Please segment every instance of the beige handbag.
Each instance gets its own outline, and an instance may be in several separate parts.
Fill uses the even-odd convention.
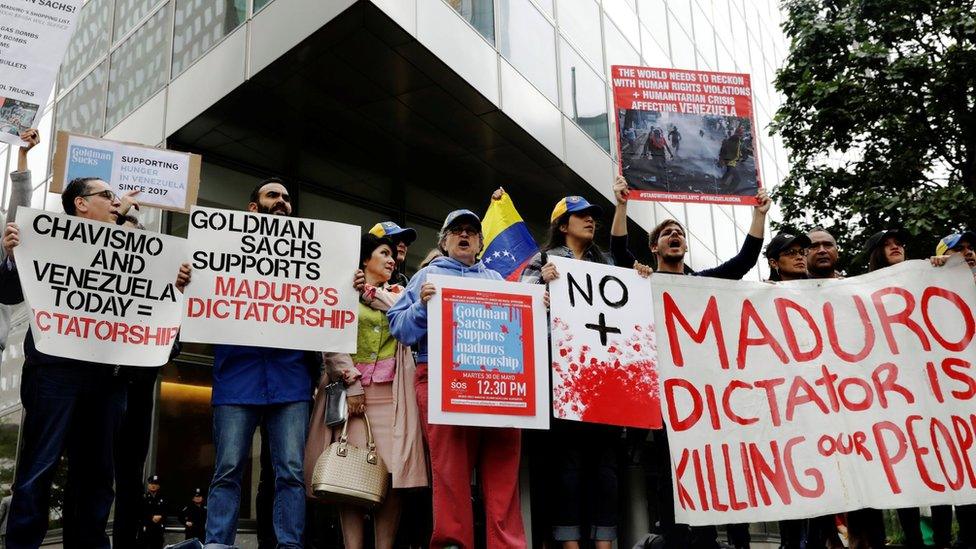
[[[327,501],[372,507],[382,503],[388,490],[389,475],[388,468],[377,453],[373,436],[368,418],[364,413],[361,418],[365,421],[367,437],[367,450],[351,445],[347,443],[347,428],[352,419],[347,415],[338,441],[331,443],[327,450],[317,459],[312,476],[312,486],[315,496]]]

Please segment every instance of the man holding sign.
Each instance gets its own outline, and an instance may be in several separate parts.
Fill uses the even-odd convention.
[[[25,412],[16,478],[8,521],[6,543],[9,548],[38,547],[47,529],[50,488],[62,453],[67,449],[69,460],[68,482],[77,497],[74,506],[65,510],[65,519],[76,527],[65,531],[65,543],[82,547],[109,548],[105,527],[113,499],[113,440],[125,407],[124,389],[115,365],[45,354],[36,348],[34,329],[41,324],[35,319],[26,339],[22,399]],[[74,225],[79,233],[94,235],[110,229],[86,221],[115,224],[120,200],[104,181],[92,178],[78,178],[69,184],[62,195],[62,204],[67,215],[82,219]],[[7,223],[1,243],[7,258],[0,266],[0,303],[11,304],[23,301],[25,293],[20,281],[38,272],[60,267],[51,263],[22,265],[32,273],[18,273],[16,249],[21,242],[21,231],[16,223]],[[182,266],[175,285],[181,291],[189,279],[189,266]],[[118,296],[92,291],[87,296],[120,303]],[[43,214],[54,223],[63,223],[64,218],[50,214]],[[107,237],[101,245],[107,250],[111,246]],[[105,341],[99,341],[97,347],[104,350]],[[48,331],[59,322],[51,320]],[[98,327],[91,330],[98,337]],[[111,333],[119,333],[116,325]]]

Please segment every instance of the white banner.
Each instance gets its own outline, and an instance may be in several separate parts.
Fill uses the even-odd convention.
[[[651,282],[633,270],[598,263],[558,257],[550,257],[560,276],[549,284],[550,299],[553,405],[553,417],[585,422],[645,428],[661,428],[661,419],[652,310],[647,305],[651,300]]]
[[[67,183],[78,177],[96,177],[106,182],[119,196],[134,190],[140,191],[136,198],[140,204],[164,209],[189,212],[191,206],[196,203],[199,188],[201,159],[199,155],[73,134],[61,131],[57,135],[51,192],[62,192]]]
[[[655,317],[657,322],[662,393],[670,444],[677,521],[697,525],[794,519],[870,507],[886,509],[976,502],[976,416],[973,411],[976,388],[974,343],[976,291],[971,271],[960,261],[938,269],[923,261],[910,261],[869,274],[841,280],[812,280],[774,284],[655,274],[653,278]]]
[[[31,327],[37,350],[50,355],[97,363],[139,366],[161,366],[167,362],[180,325],[183,296],[175,287],[178,270],[186,255],[185,239],[86,220],[78,217],[21,207],[16,213],[21,242],[15,250],[18,274],[26,300],[32,310]]]
[[[75,26],[83,0],[0,0],[0,141],[20,146],[19,133],[27,129],[37,127],[40,120],[40,113],[51,93],[57,73]]]
[[[359,258],[360,227],[327,221],[201,207],[195,206],[190,213],[188,239],[193,271],[192,281],[188,286],[181,341],[244,345],[288,349],[354,353],[357,345],[358,294],[352,285]]]
[[[429,422],[435,424],[545,429],[549,427],[546,330],[543,299],[544,287],[540,285],[431,274],[427,281],[437,286],[437,292],[428,304],[428,372]]]

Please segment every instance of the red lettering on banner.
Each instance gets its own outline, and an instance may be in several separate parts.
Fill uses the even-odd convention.
[[[930,435],[933,447],[945,479],[952,490],[957,490],[962,487],[964,480],[964,471],[962,465],[960,456],[948,429],[943,423],[936,418],[930,419]],[[938,432],[945,443],[953,463],[956,474],[954,480],[949,474],[936,434]]]
[[[905,436],[899,427],[891,421],[883,421],[875,424],[872,428],[876,446],[878,449],[879,459],[890,487],[894,494],[898,494],[902,491],[894,472],[894,466],[900,462],[905,456],[907,452],[907,445]],[[897,450],[892,454],[884,438],[884,430],[895,435],[897,443]]]
[[[734,422],[740,425],[747,425],[759,422],[758,417],[745,418],[735,413],[731,408],[730,400],[733,392],[737,389],[752,389],[753,386],[740,380],[732,380],[723,392],[722,406],[726,416]]]
[[[818,470],[814,468],[809,468],[804,471],[805,474],[814,480],[814,488],[808,488],[802,485],[797,477],[795,467],[793,461],[793,449],[796,445],[805,441],[805,437],[799,436],[790,439],[786,444],[784,450],[784,459],[790,482],[793,488],[799,495],[809,498],[816,498],[822,495],[825,490],[825,486],[822,473]]]
[[[931,489],[938,492],[944,492],[946,487],[933,481],[922,459],[922,457],[930,453],[929,449],[919,445],[913,426],[914,423],[923,419],[920,415],[910,415],[906,420],[906,429],[908,434],[908,438],[914,454],[917,467],[923,482]]]
[[[897,367],[891,362],[880,364],[873,372],[871,377],[880,403],[882,408],[887,408],[889,405],[886,392],[895,392],[903,396],[909,405],[915,402],[914,395],[905,387],[897,383],[898,371]],[[883,380],[880,378],[883,373],[885,376]]]
[[[858,353],[850,353],[841,348],[837,332],[833,305],[829,302],[823,304],[823,312],[830,345],[835,355],[846,362],[856,363],[866,358],[872,349],[875,341],[875,333],[873,325],[868,316],[866,307],[862,298],[858,296],[852,296],[860,320],[864,330],[864,344]]]
[[[715,296],[710,297],[704,313],[697,329],[692,328],[669,293],[665,292],[663,296],[663,307],[665,319],[665,324],[673,357],[674,364],[680,367],[685,365],[675,326],[676,319],[682,328],[692,339],[696,343],[701,344],[707,335],[709,327],[713,330],[720,362],[722,369],[729,369],[727,352],[725,346],[725,341],[719,316],[717,302]]]
[[[815,360],[823,352],[823,341],[822,336],[811,314],[804,307],[789,299],[777,297],[774,301],[779,320],[783,327],[787,345],[796,361],[803,362]],[[815,340],[813,348],[807,351],[802,351],[799,347],[796,332],[789,315],[790,310],[797,312],[806,323],[809,329],[814,336]]]
[[[796,408],[801,405],[812,402],[820,409],[823,414],[828,414],[829,412],[826,405],[811,386],[803,378],[798,377],[791,386],[787,401],[786,416],[786,421],[792,421]],[[801,389],[804,394],[800,395]]]
[[[679,503],[683,508],[695,510],[696,508],[693,500],[690,494],[682,483],[682,479],[686,470],[687,470],[690,453],[687,448],[682,451],[681,457],[675,469],[674,478],[674,482],[677,489]]]
[[[748,507],[746,503],[738,500],[737,497],[733,475],[731,459],[729,453],[729,446],[726,444],[722,444],[722,451],[725,462],[725,473],[726,481],[729,491],[730,506],[734,510],[742,510]]]
[[[959,400],[971,400],[976,393],[976,380],[966,372],[971,368],[971,364],[965,360],[953,357],[948,357],[941,362],[943,372],[951,379],[960,382],[965,386],[965,390],[954,390],[950,391],[953,397]]]
[[[892,329],[892,324],[901,324],[913,332],[918,338],[923,349],[927,351],[931,350],[930,342],[919,324],[910,318],[915,306],[915,299],[911,292],[899,287],[889,287],[875,291],[872,295],[872,301],[880,319],[882,328],[885,334],[889,348],[893,354],[900,354]],[[882,298],[888,295],[896,295],[902,298],[905,304],[903,309],[896,313],[889,313]]]
[[[766,484],[762,479],[768,480],[779,496],[783,504],[791,504],[791,498],[779,449],[779,444],[775,440],[770,442],[773,465],[769,465],[756,444],[751,444],[749,453],[756,475],[757,486],[764,503],[768,506],[772,504]]]
[[[931,361],[926,361],[926,371],[930,387],[938,403],[945,403],[940,381],[936,372],[934,363]]]
[[[770,412],[771,419],[774,426],[779,426],[781,421],[778,402],[774,391],[776,387],[785,383],[785,378],[772,378],[774,379],[758,380],[753,384],[765,390]]]
[[[968,459],[969,451],[973,447],[974,439],[973,433],[965,419],[952,414],[951,419],[955,436],[959,444],[960,451],[965,458],[963,461],[970,484],[970,486],[976,488],[976,475],[974,472],[972,461]]]
[[[678,378],[673,378],[665,381],[664,386],[665,398],[669,411],[668,416],[671,426],[671,431],[683,431],[695,425],[702,414],[703,408],[701,397],[699,393],[692,383],[684,379]],[[677,387],[683,388],[692,396],[694,404],[692,410],[687,417],[681,420],[676,420],[678,415],[676,408],[673,390]]]
[[[775,339],[759,316],[751,301],[747,299],[743,301],[740,322],[739,341],[737,357],[737,367],[742,370],[745,366],[745,360],[748,347],[764,345],[769,346],[783,364],[787,364],[790,360],[780,345]],[[755,338],[749,337],[751,324],[755,325],[761,333],[761,337]]]
[[[931,335],[944,348],[950,351],[962,351],[970,344],[976,331],[976,321],[970,308],[958,294],[941,288],[933,287],[927,287],[923,293],[921,303],[923,319]],[[963,337],[958,342],[952,343],[945,339],[933,324],[929,314],[929,302],[934,297],[940,297],[952,303],[962,314],[965,330]]]
[[[711,445],[706,445],[704,450],[706,459],[706,467],[712,504],[712,507],[717,511],[723,512],[728,511],[729,507],[721,501],[718,493],[714,460],[712,456]]]

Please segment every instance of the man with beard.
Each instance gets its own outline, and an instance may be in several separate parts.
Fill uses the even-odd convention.
[[[664,274],[702,276],[738,280],[747,274],[756,264],[762,249],[766,217],[772,202],[763,188],[756,195],[758,204],[754,207],[750,229],[738,254],[724,263],[713,268],[696,272],[687,267],[684,262],[687,251],[686,231],[676,219],[665,219],[650,232],[649,247],[655,259],[655,277]],[[714,549],[718,547],[717,530],[714,526],[696,527],[675,523],[670,453],[666,429],[654,430],[655,463],[656,468],[659,520],[661,532],[665,537],[665,549]],[[615,223],[611,238],[611,255],[622,260],[617,264],[632,264],[636,259],[628,249],[626,223]],[[749,547],[748,524],[732,524],[727,527],[730,543],[738,549]],[[618,198],[618,206],[613,217],[626,216],[626,195],[618,182],[614,190]],[[644,267],[637,263],[634,268]]]
[[[280,549],[302,547],[305,522],[305,499],[303,457],[313,387],[319,376],[321,360],[317,353],[283,349],[230,345],[214,345],[212,405],[213,409],[213,432],[216,454],[215,470],[210,487],[205,541],[208,548],[219,549],[234,546],[244,466],[250,455],[254,433],[260,425],[267,434],[270,462],[274,472],[273,529]],[[255,213],[289,216],[293,213],[290,196],[281,179],[271,178],[261,182],[252,192],[246,210]]]
[[[807,250],[807,270],[810,278],[817,279],[842,278],[841,274],[836,271],[836,266],[838,259],[838,250],[836,241],[830,233],[822,229],[815,229],[808,233],[810,244]]]

